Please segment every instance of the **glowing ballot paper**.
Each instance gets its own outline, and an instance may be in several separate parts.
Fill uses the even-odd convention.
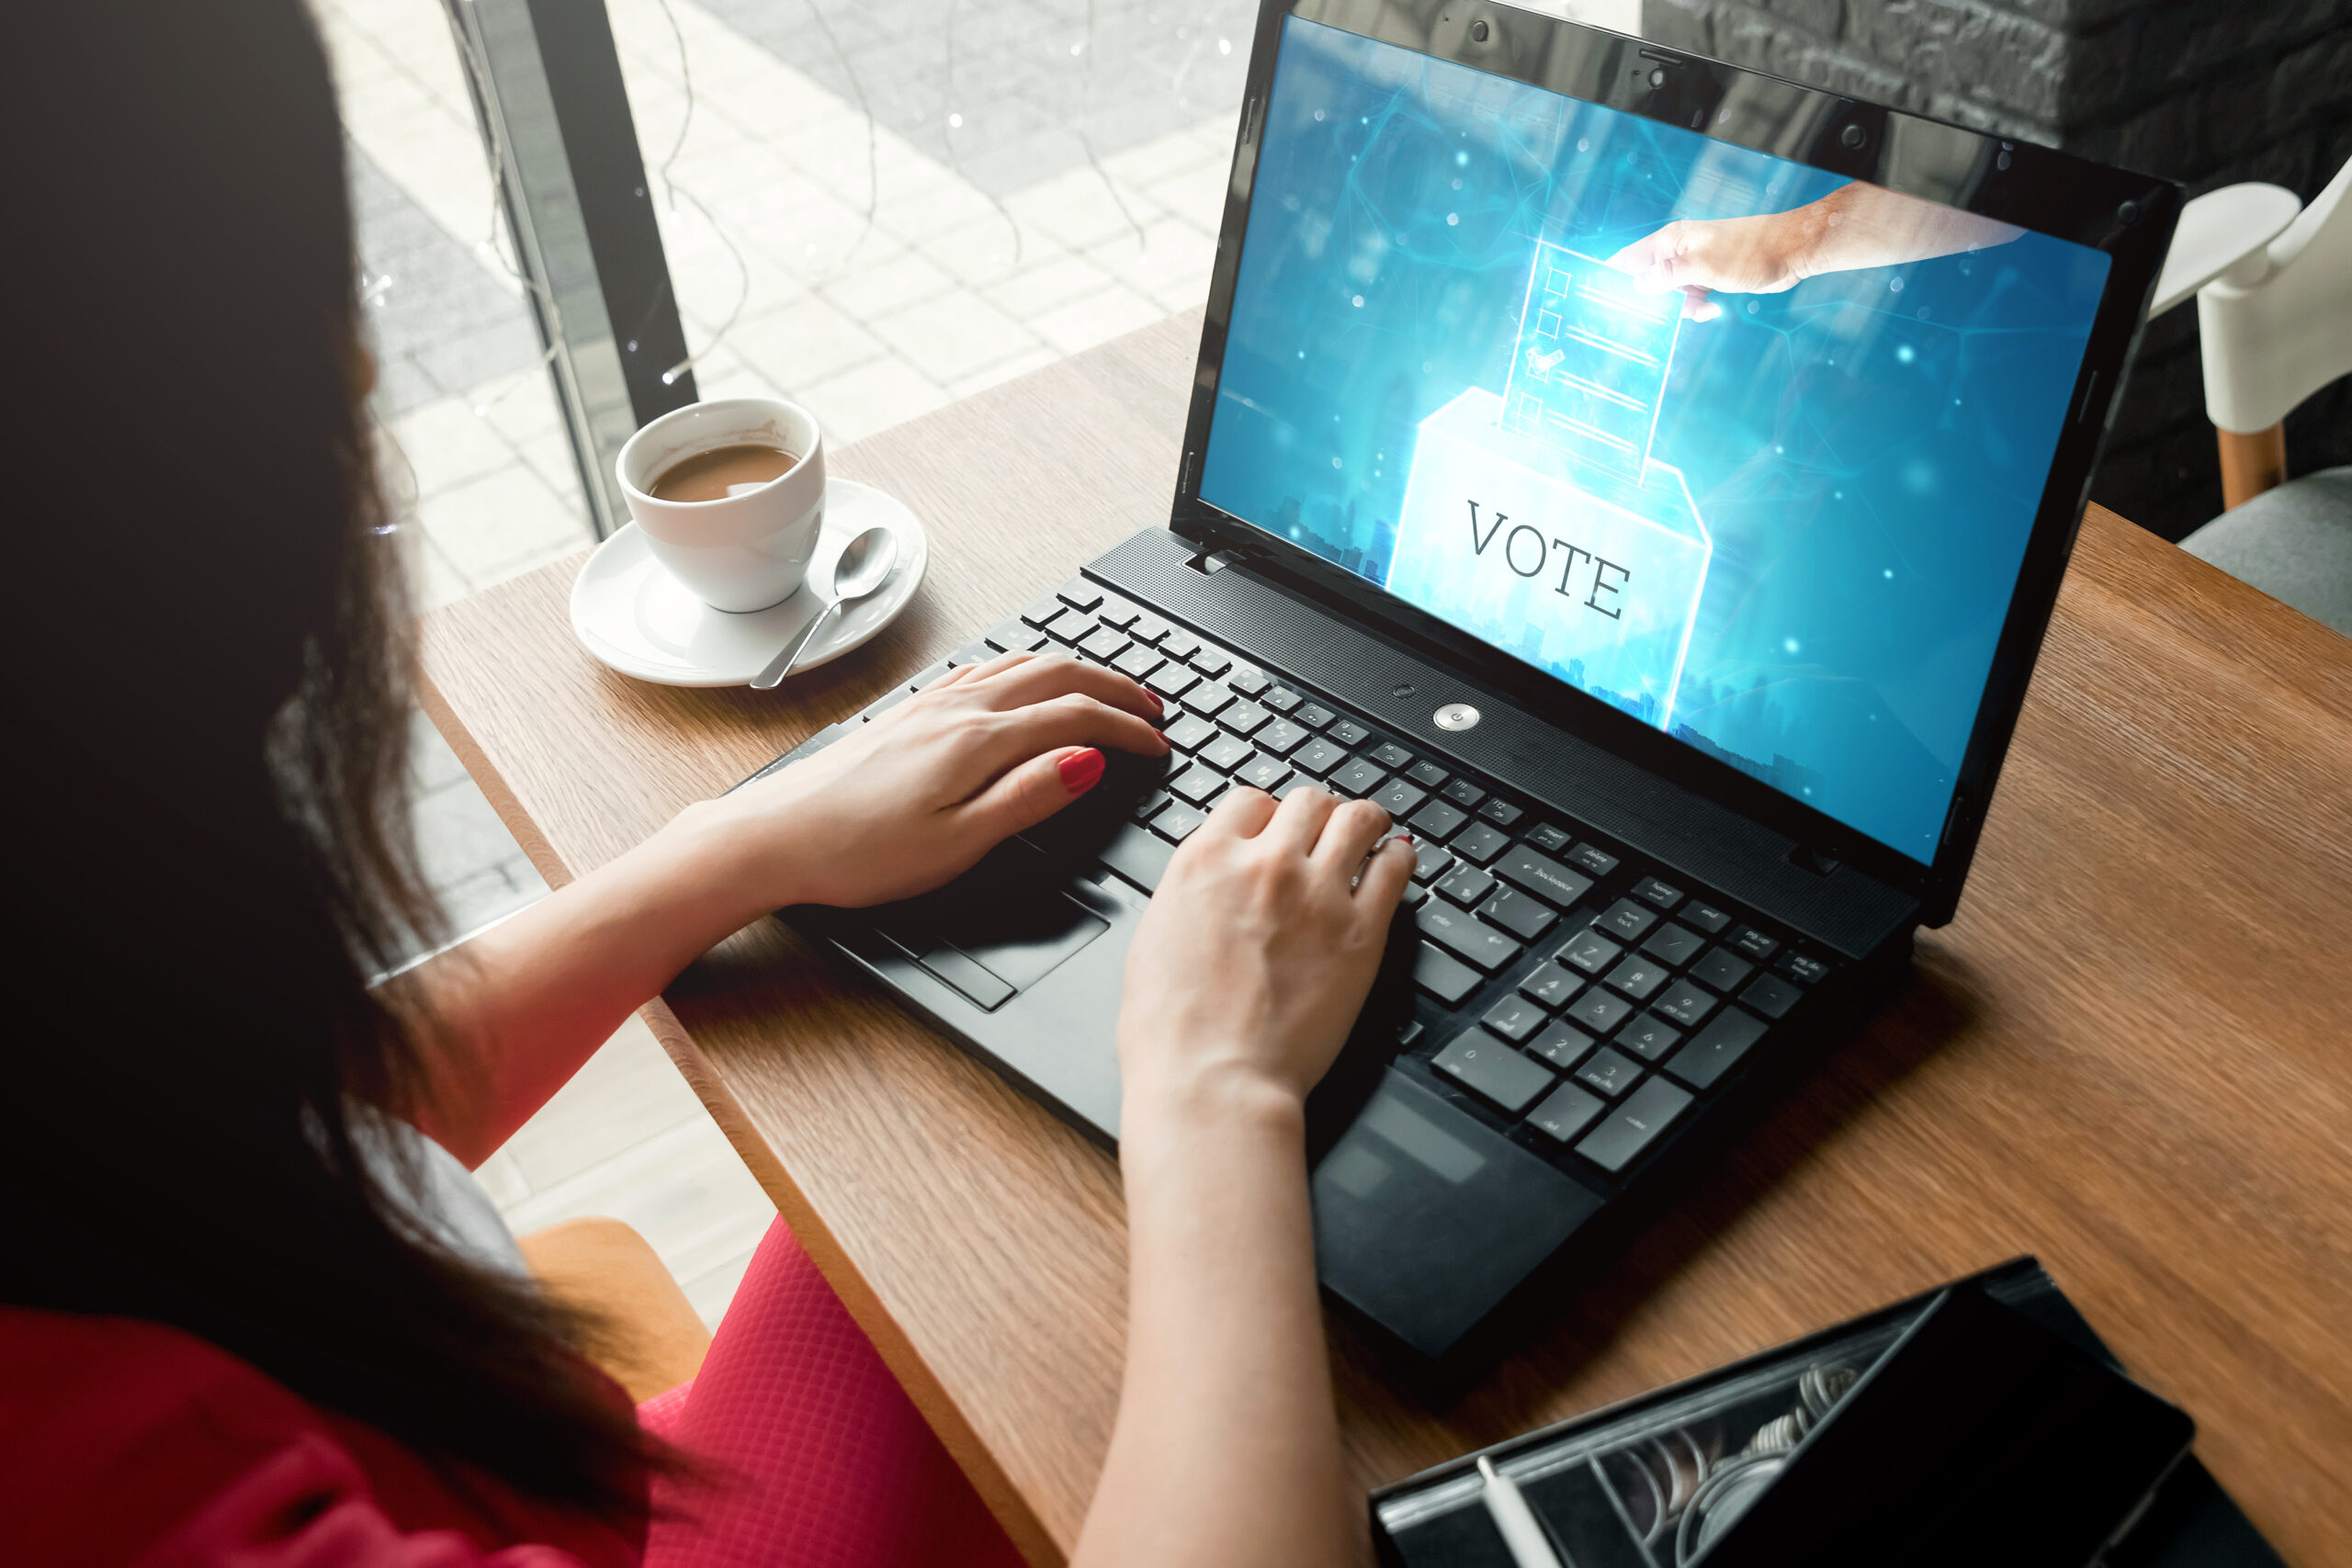
[[[1596,259],[1548,242],[1539,245],[1526,290],[1519,335],[1504,395],[1505,426],[1636,481],[1643,479],[1681,319],[1679,293],[1639,294],[1629,277]]]
[[[1541,434],[1504,428],[1504,398],[1473,386],[1421,422],[1385,585],[1390,592],[1661,728],[1670,724],[1688,647],[1713,546],[1679,470],[1651,459],[1641,466],[1639,482],[1554,444]]]

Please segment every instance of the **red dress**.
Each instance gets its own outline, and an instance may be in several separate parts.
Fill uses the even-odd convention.
[[[0,1559],[29,1568],[911,1568],[916,1563],[1016,1568],[1018,1554],[780,1220],[763,1242],[695,1382],[642,1407],[649,1426],[722,1468],[732,1483],[682,1496],[657,1483],[650,1540],[561,1507],[533,1502],[480,1473],[450,1478],[375,1427],[316,1408],[248,1363],[182,1331],[141,1321],[0,1307]]]

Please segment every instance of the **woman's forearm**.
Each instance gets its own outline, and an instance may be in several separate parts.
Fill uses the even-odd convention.
[[[2005,244],[2018,238],[2024,231],[1990,219],[1857,180],[1788,216],[1804,236],[1804,256],[1800,269],[1804,276],[1906,264]]]
[[[981,666],[964,665],[811,757],[685,811],[644,844],[406,976],[447,1046],[436,1055],[428,1103],[408,1109],[421,1127],[469,1165],[478,1165],[557,1090],[614,1029],[710,946],[772,909],[808,901],[859,908],[920,895],[962,872],[1008,835],[1036,825],[1100,779],[1102,745],[1165,756],[1169,745],[1144,716],[1162,713],[1161,702],[1122,674],[1064,657],[1008,654]]]
[[[481,1164],[556,1092],[621,1024],[699,955],[771,907],[752,895],[734,873],[719,813],[696,806],[635,849],[403,976],[427,1007],[438,1045],[432,1057],[435,1077],[427,1101],[413,1111],[420,1126],[470,1168]]]
[[[1123,1114],[1122,1164],[1128,1202],[1131,1264],[1129,1333],[1121,1410],[1102,1475],[1075,1559],[1080,1568],[1161,1568],[1175,1565],[1305,1568],[1358,1561],[1365,1549],[1360,1497],[1351,1497],[1343,1471],[1313,1258],[1302,1114],[1295,1101],[1254,1083],[1193,1087],[1145,1112]]]

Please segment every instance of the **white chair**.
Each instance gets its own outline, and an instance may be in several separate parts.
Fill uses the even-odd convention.
[[[2275,186],[2246,184],[2218,189],[2186,205],[2151,308],[2152,317],[2197,296],[2208,412],[2217,429],[2226,512],[2183,540],[2184,548],[2335,629],[2352,636],[2352,467],[2332,468],[2287,482],[2283,419],[2297,404],[2352,367],[2352,164],[2347,164],[2306,209],[2293,194]]]

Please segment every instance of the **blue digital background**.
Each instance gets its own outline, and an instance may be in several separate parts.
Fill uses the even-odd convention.
[[[1818,276],[1780,295],[1717,295],[1721,318],[1683,324],[1653,456],[1681,468],[1716,543],[1670,732],[1924,863],[1931,861],[2109,268],[2103,253],[2030,232],[1977,254]],[[1504,389],[1535,245],[1548,240],[1604,257],[1672,220],[1785,211],[1838,189],[1843,178],[1292,17],[1278,61],[1200,492],[1212,504],[1379,582],[1385,580],[1419,422],[1467,387]],[[1469,629],[1526,658],[1498,627]]]

